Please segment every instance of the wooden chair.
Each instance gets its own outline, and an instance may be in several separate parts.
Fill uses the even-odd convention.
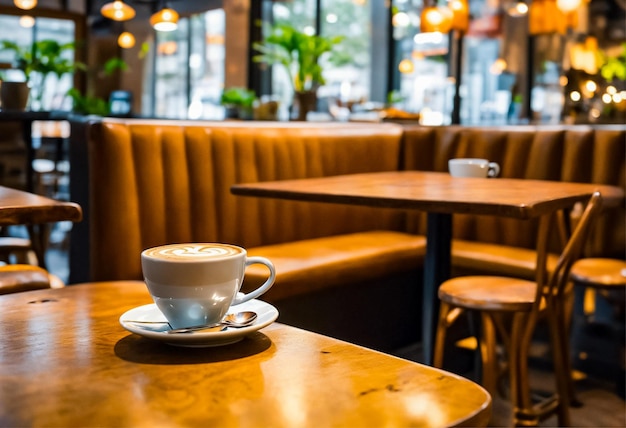
[[[64,286],[63,282],[57,277],[44,269],[37,266],[24,264],[13,264],[9,265],[0,265],[0,295],[33,290],[49,288],[59,288]]]
[[[478,341],[483,367],[483,386],[490,392],[495,392],[498,375],[498,365],[496,359],[496,331],[501,336],[508,361],[510,388],[510,397],[513,407],[514,425],[535,426],[541,420],[556,412],[559,426],[569,426],[569,406],[573,397],[568,331],[566,324],[567,313],[564,302],[572,287],[569,278],[571,266],[580,255],[589,226],[595,214],[601,205],[601,195],[596,192],[590,199],[575,229],[565,247],[554,270],[549,275],[545,267],[546,253],[545,249],[553,217],[541,218],[539,230],[537,267],[543,267],[537,270],[537,281],[497,276],[468,276],[455,278],[444,282],[439,289],[441,304],[435,346],[434,363],[436,367],[442,367],[446,330],[462,310],[474,310],[480,313],[483,328]],[[545,316],[548,324],[556,379],[556,394],[537,403],[533,403],[528,376],[528,359],[531,340],[539,316]]]

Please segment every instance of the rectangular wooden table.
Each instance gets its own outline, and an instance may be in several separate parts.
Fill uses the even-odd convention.
[[[327,427],[396,426],[439,427],[456,425],[485,426],[490,418],[491,398],[481,386],[456,375],[317,334],[277,323],[252,333],[239,342],[225,346],[200,348],[176,347],[123,330],[118,320],[127,311],[153,302],[144,283],[135,281],[93,283],[0,296],[0,426],[93,426],[104,427],[133,426],[296,427]]]
[[[452,178],[448,173],[412,171],[393,171],[281,181],[238,184],[231,188],[232,194],[293,200],[362,205],[367,206],[419,210],[427,212],[427,248],[424,263],[422,336],[423,362],[432,364],[433,343],[439,304],[437,293],[439,285],[450,276],[450,254],[452,234],[452,214],[459,213],[493,215],[524,219],[530,219],[552,214],[559,210],[570,208],[577,202],[586,201],[595,190],[600,191],[607,205],[622,203],[624,196],[622,189],[616,187],[591,184],[513,179]]]
[[[62,221],[79,222],[82,218],[82,209],[77,203],[58,201],[31,193],[0,186],[0,226],[21,225],[27,226],[30,235],[32,248],[37,256],[40,266],[45,268],[45,251],[48,231],[45,224]]]

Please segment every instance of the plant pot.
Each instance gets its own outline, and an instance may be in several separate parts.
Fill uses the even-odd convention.
[[[291,119],[298,121],[306,121],[308,112],[312,111],[316,111],[317,107],[317,94],[315,90],[309,90],[311,91],[296,92],[294,96],[291,113]]]
[[[28,101],[30,89],[26,82],[12,82],[2,81],[0,84],[0,108],[4,110],[18,110],[22,111],[26,109]]]

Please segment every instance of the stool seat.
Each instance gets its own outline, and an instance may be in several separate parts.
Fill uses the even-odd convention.
[[[600,258],[588,258],[579,260],[573,265],[570,274],[573,281],[581,285],[599,288],[605,288],[626,287],[626,261],[614,259]]]

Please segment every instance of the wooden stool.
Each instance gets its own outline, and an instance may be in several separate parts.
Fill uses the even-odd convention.
[[[582,336],[585,325],[588,324],[585,315],[585,291],[590,288],[598,292],[613,308],[613,316],[617,318],[617,322],[610,322],[614,320],[605,323],[612,329],[608,345],[619,341],[619,351],[615,353],[618,360],[617,393],[624,398],[625,354],[624,331],[624,311],[626,302],[623,294],[626,289],[626,261],[614,259],[598,258],[588,258],[577,261],[571,269],[570,276],[577,287],[573,331],[573,344],[575,349],[578,336]],[[577,349],[576,357],[586,352]],[[595,306],[597,311],[598,300],[596,299]]]

